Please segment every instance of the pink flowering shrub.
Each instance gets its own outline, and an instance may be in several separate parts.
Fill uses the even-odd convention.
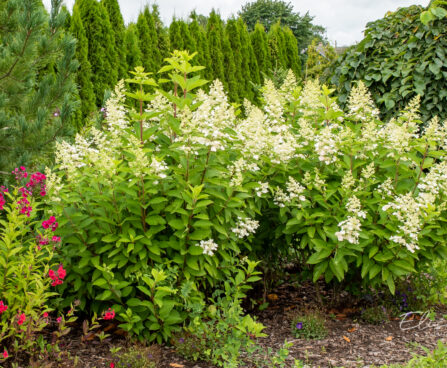
[[[57,294],[55,287],[61,284],[66,276],[66,272],[62,265],[55,266],[53,258],[60,245],[61,239],[55,232],[59,224],[53,216],[42,222],[39,218],[42,212],[41,197],[46,195],[45,175],[40,173],[28,174],[23,166],[13,171],[18,187],[10,188],[0,187],[0,340],[0,351],[5,351],[4,359],[13,360],[19,353],[31,351],[36,343],[35,335],[48,324],[49,299]],[[56,266],[55,270],[51,268]]]

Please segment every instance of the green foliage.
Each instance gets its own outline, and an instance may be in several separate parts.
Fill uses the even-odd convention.
[[[301,95],[296,87],[286,103],[285,118],[295,127],[297,143],[301,146],[296,153],[300,159],[290,161],[283,176],[277,174],[277,168],[262,168],[263,179],[274,192],[273,198],[277,205],[262,204],[260,226],[253,245],[253,251],[266,259],[278,260],[282,256],[296,258],[304,268],[312,272],[314,282],[323,276],[327,282],[348,280],[352,283],[361,282],[366,285],[386,284],[394,295],[397,280],[416,271],[439,257],[445,258],[444,223],[442,199],[444,195],[442,191],[426,203],[424,199],[432,186],[423,184],[432,177],[438,177],[437,170],[446,164],[438,159],[444,155],[443,141],[444,133],[433,133],[444,131],[436,119],[430,122],[430,127],[420,138],[417,133],[419,124],[418,103],[415,99],[397,118],[385,124],[377,120],[377,114],[362,84],[355,88],[349,104],[349,113],[345,114],[336,106],[332,91],[323,86],[322,91],[314,82],[308,82]],[[263,91],[265,101],[275,101],[275,97],[269,97],[274,85],[270,84]],[[413,220],[417,227],[419,231],[409,225]],[[418,240],[417,245],[410,237]]]
[[[431,306],[438,305],[447,305],[447,269],[445,260],[437,259],[427,265],[418,273],[412,276],[410,280],[410,286],[414,293],[415,297],[417,300],[417,308],[412,307],[410,310],[425,310]]]
[[[313,339],[323,339],[327,336],[328,332],[326,327],[324,319],[319,312],[310,312],[302,315],[298,315],[293,319],[291,327],[292,329],[292,333],[296,338]]]
[[[272,26],[279,21],[283,25],[289,27],[292,31],[298,43],[300,55],[303,50],[306,50],[308,46],[314,38],[323,39],[323,35],[325,31],[323,27],[312,24],[314,18],[307,13],[303,16],[293,11],[293,5],[280,0],[257,0],[257,1],[246,3],[238,14],[244,21],[247,25],[250,31],[255,30],[256,23],[260,23],[269,31]]]
[[[60,169],[57,175],[65,183],[56,196],[62,200],[53,202],[55,212],[63,214],[65,242],[63,251],[69,273],[65,290],[68,300],[80,299],[82,309],[98,313],[110,307],[114,309],[124,328],[141,339],[162,341],[169,339],[186,317],[188,309],[199,304],[201,293],[226,279],[233,270],[233,259],[239,252],[239,238],[231,230],[239,222],[238,217],[254,217],[254,210],[248,207],[249,187],[229,185],[232,179],[231,164],[240,154],[237,148],[228,151],[201,144],[202,129],[181,135],[181,116],[189,111],[193,113],[208,106],[210,102],[199,104],[197,98],[204,102],[211,98],[204,94],[194,95],[192,91],[207,83],[196,74],[203,67],[191,65],[192,56],[185,52],[175,52],[159,73],[167,73],[174,88],[173,94],[160,90],[149,92],[145,91],[158,85],[142,68],[137,68],[127,82],[136,86],[135,91],[126,93],[128,97],[136,100],[138,108],[126,115],[122,103],[122,93],[119,88],[114,97],[107,102],[107,129],[101,132],[94,129],[86,137],[95,148],[89,153],[102,152],[99,157],[78,156],[86,165],[82,165],[69,154],[68,143],[60,144],[58,151]],[[210,91],[217,96],[212,110],[235,114],[221,95],[221,85],[216,84]],[[163,110],[158,103],[156,111],[146,108],[154,98],[166,100]],[[212,113],[218,119],[224,118],[223,113],[206,112],[205,117]],[[76,144],[82,144],[80,136]]]
[[[378,305],[376,306],[372,306],[364,309],[361,313],[361,317],[365,322],[373,324],[381,324],[387,321],[388,321],[388,314],[386,313],[386,309],[384,306]]]
[[[97,106],[102,106],[105,91],[112,89],[118,79],[117,55],[115,49],[115,41],[114,34],[107,12],[102,5],[95,0],[76,0],[74,7],[78,8],[79,13],[85,32],[88,42],[88,56],[92,72],[92,80]]]
[[[205,72],[206,74],[209,69],[211,65],[211,60],[208,47],[208,41],[206,37],[205,29],[201,26],[197,20],[197,17],[195,13],[193,13],[189,16],[193,19],[192,20],[189,25],[189,29],[191,36],[194,40],[195,48],[192,52],[197,52],[197,59],[196,61],[197,65],[201,65],[206,67]]]
[[[76,58],[80,64],[80,66],[76,75],[76,81],[78,88],[81,105],[82,120],[86,119],[95,109],[95,96],[93,87],[91,66],[88,57],[88,42],[79,12],[78,8],[76,5],[73,9],[73,15],[72,15],[70,31],[73,36],[77,39],[76,52]]]
[[[124,42],[126,50],[126,62],[130,70],[134,69],[138,66],[142,66],[142,62],[143,56],[139,46],[138,31],[137,27],[134,23],[130,23],[125,32]]]
[[[204,360],[220,367],[231,368],[239,367],[241,363],[241,356],[244,352],[249,354],[253,352],[256,338],[267,336],[261,332],[265,326],[255,321],[250,315],[245,315],[241,305],[242,298],[245,297],[245,292],[250,288],[249,283],[260,279],[255,269],[256,263],[247,261],[247,266],[240,267],[236,275],[230,276],[223,284],[223,290],[217,289],[213,293],[205,316],[196,316],[186,328],[184,333],[175,337],[174,342],[177,352],[189,359],[196,360]]]
[[[248,98],[245,90],[246,85],[243,77],[243,73],[247,76],[247,72],[244,68],[248,67],[248,60],[243,61],[241,38],[239,34],[240,30],[238,26],[237,20],[233,19],[228,19],[225,29],[226,37],[230,43],[226,46],[232,54],[233,58],[233,65],[230,65],[235,68],[232,72],[232,79],[236,90],[233,97],[232,101],[236,101],[243,102],[243,98]],[[229,65],[227,73],[231,73]],[[231,81],[230,83],[230,92],[231,90]],[[237,100],[233,98],[237,96]]]
[[[129,68],[126,61],[126,48],[122,46],[124,46],[124,41],[125,29],[123,17],[122,17],[118,1],[116,0],[101,0],[101,3],[107,12],[111,27],[113,31],[115,44],[114,46],[117,58],[116,62],[118,79],[121,79],[125,77]]]
[[[153,57],[153,46],[151,38],[151,35],[147,21],[147,19],[144,13],[140,13],[137,21],[136,26],[138,33],[138,42],[142,57],[142,65],[145,69],[150,70],[155,70],[154,67],[155,67]]]
[[[144,10],[144,16],[146,19],[148,27],[148,41],[150,42],[148,46],[150,50],[149,54],[147,56],[148,60],[145,66],[150,70],[157,70],[161,67],[162,63],[162,56],[160,51],[158,48],[158,43],[159,43],[156,25],[155,22],[156,20],[147,5]]]
[[[61,1],[52,1],[53,9],[49,17],[41,2],[37,0],[10,0],[0,2],[0,73],[0,174],[9,173],[12,168],[21,164],[44,164],[51,161],[55,140],[59,137],[66,137],[72,135],[71,116],[76,108],[74,76],[79,65],[75,60],[75,40],[69,35],[64,33],[66,14],[60,10]]]
[[[305,79],[319,79],[323,81],[329,79],[330,68],[335,61],[337,57],[337,55],[334,48],[328,44],[324,44],[317,39],[314,39],[308,48],[306,65],[305,66]]]
[[[238,86],[237,71],[235,62],[234,57],[234,49],[233,49],[228,36],[224,32],[222,35],[222,44],[223,62],[225,66],[224,70],[225,74],[224,85],[229,95],[230,101],[234,102],[239,101]]]
[[[113,354],[115,365],[116,368],[156,368],[156,364],[153,357],[154,353],[152,347],[147,347],[133,346],[123,351],[119,351]]]
[[[352,87],[352,81],[363,80],[371,92],[385,119],[389,118],[399,112],[416,95],[422,96],[421,105],[422,120],[426,121],[436,115],[443,119],[447,117],[446,103],[447,95],[445,55],[447,47],[447,42],[443,34],[447,20],[441,14],[426,25],[419,19],[425,8],[418,6],[412,6],[407,8],[402,8],[393,13],[388,13],[384,18],[368,24],[364,40],[347,51],[336,67],[332,81],[338,87],[340,102],[345,103],[349,92]]]
[[[29,217],[20,212],[22,196],[16,187],[11,193],[3,193],[7,204],[0,213],[0,288],[1,292],[0,301],[7,306],[6,312],[0,309],[0,343],[13,360],[22,354],[33,354],[38,348],[39,342],[35,336],[47,325],[47,319],[43,317],[43,313],[50,310],[48,306],[49,299],[57,293],[50,290],[51,279],[47,276],[50,268],[54,266],[54,255],[53,244],[44,246],[40,249],[36,240],[36,234],[45,235],[37,229],[41,228],[39,220],[40,203],[29,195],[28,199],[32,210]],[[25,317],[21,322],[19,316]]]
[[[238,24],[239,32],[242,51],[242,65],[241,69],[242,77],[244,81],[245,85],[245,92],[243,96],[249,100],[253,102],[255,94],[253,84],[260,84],[260,73],[256,56],[253,49],[251,42],[250,35],[248,31],[247,27],[241,18],[238,18]]]
[[[224,83],[225,78],[224,69],[224,56],[222,51],[223,47],[222,42],[223,31],[222,26],[222,21],[217,13],[213,10],[210,14],[207,25],[207,37],[208,41],[209,53],[211,60],[210,69],[207,78],[218,79]]]
[[[436,348],[432,351],[424,347],[421,347],[427,355],[425,356],[415,356],[406,364],[401,365],[399,364],[384,365],[379,368],[426,368],[437,367],[442,368],[446,367],[447,357],[447,346],[440,340],[439,340]]]
[[[160,53],[161,61],[162,61],[169,56],[170,52],[169,39],[169,35],[168,30],[164,26],[160,18],[159,9],[157,4],[152,4],[152,16],[157,34],[157,39],[158,41],[157,48]]]
[[[184,48],[184,41],[182,36],[180,27],[180,23],[181,22],[174,18],[173,19],[170,25],[169,30],[170,48],[173,50],[183,50]]]
[[[251,34],[251,40],[253,49],[258,65],[260,73],[268,74],[271,68],[270,58],[268,50],[267,37],[263,26],[259,23],[257,23],[254,30]],[[262,78],[260,82],[263,82]]]

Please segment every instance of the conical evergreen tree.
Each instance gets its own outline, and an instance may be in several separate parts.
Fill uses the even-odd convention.
[[[246,96],[245,86],[245,82],[242,75],[243,64],[242,59],[242,52],[241,37],[239,28],[237,22],[237,20],[233,18],[228,20],[225,30],[226,30],[226,35],[229,41],[233,56],[234,61],[235,71],[234,77],[236,82],[237,94],[239,98],[238,102],[242,102],[244,97]]]
[[[213,10],[210,14],[208,21],[207,28],[207,35],[209,51],[211,62],[207,77],[212,80],[217,79],[221,80],[225,86],[224,61],[224,56],[222,52],[223,45],[222,44],[222,22],[219,15]]]
[[[169,57],[170,52],[169,35],[168,29],[166,28],[161,20],[158,5],[154,4],[152,6],[152,14],[157,34],[158,44],[158,49],[160,53],[162,64],[165,58]]]
[[[125,36],[124,40],[126,52],[126,62],[128,66],[129,71],[134,70],[136,66],[142,66],[142,53],[139,47],[138,32],[137,26],[133,23],[128,25],[128,26],[125,32]]]
[[[43,169],[44,165],[51,165],[55,139],[67,137],[74,133],[71,118],[76,108],[76,89],[74,78],[79,65],[75,60],[76,42],[72,36],[64,32],[66,13],[61,10],[61,0],[53,1],[53,8],[50,16],[45,10],[41,0],[2,0],[0,4],[0,152],[0,183],[4,183],[10,175],[11,170],[20,165],[29,166],[29,170]],[[51,73],[44,72],[51,68]]]
[[[96,106],[102,105],[105,91],[113,88],[117,82],[118,74],[116,62],[115,43],[113,31],[110,24],[107,13],[102,5],[95,0],[76,0],[75,4],[78,8],[82,23],[84,27],[88,43],[88,56],[92,71],[92,81],[96,99]]]
[[[181,33],[180,25],[179,21],[175,18],[173,18],[169,28],[169,33],[170,45],[171,51],[176,50],[184,50],[184,46],[185,48],[183,37]]]
[[[228,36],[223,32],[222,43],[222,50],[224,58],[224,66],[225,78],[224,85],[227,89],[230,101],[235,102],[239,102],[238,83],[236,69],[233,52]]]
[[[197,51],[196,61],[195,61],[197,65],[205,66],[206,68],[202,74],[207,75],[207,71],[211,65],[211,61],[208,48],[208,43],[206,38],[206,34],[204,28],[199,24],[195,11],[190,16],[193,21],[189,24],[189,28],[191,36],[194,39],[196,47],[194,51]]]
[[[271,68],[270,61],[267,44],[267,36],[261,23],[257,23],[254,30],[251,35],[252,46],[258,63],[259,71],[262,76],[262,73],[268,74]],[[263,82],[263,78],[261,76],[261,82]]]
[[[68,32],[70,30],[71,24],[71,17],[70,13],[67,8],[66,5],[63,5],[61,8],[61,12],[65,13],[66,14],[66,18],[64,24],[64,30]]]
[[[287,53],[287,49],[285,47],[285,37],[283,29],[278,21],[273,25],[272,25],[268,34],[268,48],[271,65],[273,70],[281,68],[287,68],[288,60],[286,53]]]
[[[196,50],[196,45],[195,41],[191,36],[188,25],[184,20],[180,20],[178,21],[179,23],[180,31],[183,37],[183,48],[188,51],[192,53]]]
[[[150,72],[154,72],[155,68],[155,63],[153,57],[152,45],[152,41],[150,37],[150,33],[146,18],[143,12],[138,15],[137,26],[139,43],[139,47],[141,51],[142,57],[142,65],[146,71]]]
[[[128,67],[127,65],[124,44],[124,36],[125,28],[123,18],[120,9],[119,4],[117,0],[101,0],[101,3],[107,12],[109,18],[110,24],[114,33],[115,43],[115,48],[117,60],[116,62],[117,66],[118,78],[121,79],[127,77]]]
[[[76,78],[79,93],[79,97],[81,104],[81,112],[82,119],[86,118],[96,108],[95,103],[95,95],[92,82],[92,75],[91,66],[88,57],[88,42],[83,24],[79,12],[78,6],[76,4],[73,8],[73,14],[71,20],[71,24],[70,33],[77,39],[76,52],[76,57],[80,65]]]
[[[301,59],[300,59],[298,43],[291,29],[287,27],[284,27],[284,35],[285,41],[284,41],[287,59],[287,63],[286,67],[292,70],[297,77],[301,76],[302,67],[301,64]]]
[[[150,47],[152,54],[151,58],[152,60],[152,65],[153,69],[147,71],[155,73],[161,68],[162,62],[162,57],[160,52],[158,48],[158,37],[154,19],[152,13],[147,5],[144,10],[144,15],[146,19],[148,26],[150,43],[151,43]]]
[[[260,85],[260,74],[258,65],[251,42],[250,35],[246,25],[240,17],[237,22],[239,31],[240,39],[242,50],[242,65],[241,69],[242,77],[244,81],[245,85],[245,92],[243,96],[252,101],[254,100],[255,92],[253,84]]]

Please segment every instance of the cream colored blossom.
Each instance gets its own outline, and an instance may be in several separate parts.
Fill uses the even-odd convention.
[[[199,244],[196,244],[203,249],[203,254],[211,256],[214,255],[215,251],[218,249],[218,245],[215,243],[213,239],[208,239],[210,240],[201,240]]]
[[[238,217],[238,221],[235,227],[230,230],[237,235],[237,237],[241,239],[249,236],[250,235],[255,233],[257,228],[259,227],[259,222],[255,220],[253,220],[249,218],[244,218]]]

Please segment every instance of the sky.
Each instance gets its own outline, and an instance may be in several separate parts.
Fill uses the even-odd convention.
[[[302,14],[308,13],[315,17],[314,24],[323,25],[327,30],[327,37],[333,45],[336,41],[337,46],[344,46],[351,45],[363,39],[363,32],[368,22],[381,18],[389,11],[394,11],[398,8],[413,5],[428,6],[429,0],[284,0],[293,4],[295,12]],[[222,17],[226,18],[237,13],[244,4],[254,0],[160,0],[156,1],[150,0],[119,0],[122,14],[126,23],[136,21],[140,11],[147,4],[157,3],[160,8],[161,18],[167,26],[174,15],[178,18],[186,18],[191,11],[195,9],[198,14],[208,14],[213,8],[219,11]],[[71,10],[74,0],[65,0],[65,4]],[[50,7],[51,0],[43,0],[45,6]]]

